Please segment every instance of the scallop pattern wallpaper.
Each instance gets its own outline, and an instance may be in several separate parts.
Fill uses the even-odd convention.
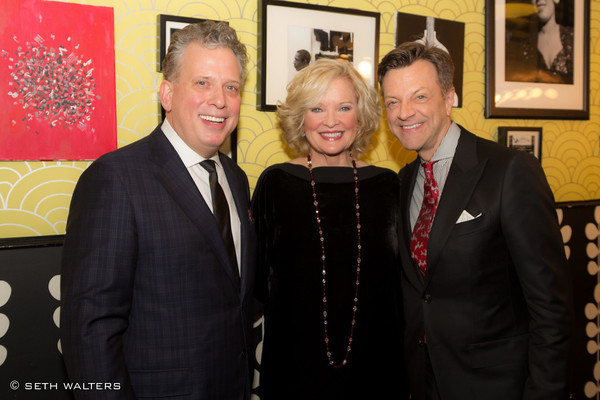
[[[159,55],[158,14],[166,14],[228,21],[237,31],[248,48],[251,61],[242,99],[243,104],[239,123],[237,156],[238,162],[248,175],[252,188],[265,167],[291,158],[282,144],[274,113],[258,111],[258,101],[260,57],[258,46],[259,17],[257,0],[75,0],[67,2],[95,6],[108,6],[114,9],[117,133],[118,147],[133,142],[150,133],[160,119],[158,88],[162,77],[157,68]],[[543,126],[542,163],[557,201],[561,202],[600,199],[599,114],[600,96],[598,92],[600,73],[600,2],[591,1],[590,62],[590,121],[549,120],[508,120],[484,118],[485,88],[484,9],[486,0],[299,0],[298,2],[379,12],[381,16],[379,58],[394,47],[395,11],[464,22],[465,26],[463,105],[453,111],[453,119],[478,135],[495,140],[497,126]],[[7,161],[0,163],[0,238],[64,234],[71,195],[78,178],[91,161]],[[376,165],[397,170],[415,157],[415,153],[406,151],[390,133],[383,118],[382,124],[375,136],[372,150],[365,155],[366,160]]]
[[[159,50],[159,14],[228,21],[235,28],[248,48],[250,59],[248,75],[242,96],[242,108],[238,131],[237,161],[247,173],[252,189],[263,170],[268,166],[292,158],[281,141],[274,113],[258,111],[260,55],[258,0],[74,0],[62,2],[95,6],[113,7],[114,11],[117,146],[122,147],[150,134],[161,118],[158,90],[162,77],[158,70]],[[557,202],[580,202],[600,199],[600,1],[590,0],[590,119],[586,121],[561,120],[489,119],[484,118],[485,92],[485,0],[295,0],[300,3],[357,9],[381,13],[379,58],[394,47],[396,11],[462,22],[465,26],[462,107],[453,110],[453,119],[479,136],[496,140],[498,126],[543,127],[542,163]],[[0,239],[64,234],[71,195],[79,177],[91,161],[22,161],[0,162]],[[578,342],[585,346],[577,376],[577,398],[600,400],[600,207],[581,210],[575,207],[558,210],[565,247],[571,265],[577,268],[578,322]],[[38,298],[45,306],[40,315],[58,338],[59,275],[49,269],[44,276],[21,266],[9,269],[20,278],[0,277],[0,365],[8,365],[16,351],[7,345],[8,338],[16,333],[21,310],[16,304]],[[365,154],[365,160],[379,166],[397,170],[415,158],[416,153],[406,151],[390,133],[383,118],[381,127],[374,137],[373,149]],[[54,356],[60,355],[60,341],[49,335],[51,342],[43,345]],[[39,296],[32,296],[21,283],[28,285],[33,276]],[[254,328],[260,332],[263,326],[259,320]],[[262,349],[262,341],[255,350],[259,357]],[[0,2],[0,29],[4,3]],[[582,242],[583,249],[574,246]]]

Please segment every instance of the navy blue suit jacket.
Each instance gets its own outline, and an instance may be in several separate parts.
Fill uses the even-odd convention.
[[[235,163],[224,155],[220,155],[241,222],[241,281],[236,279],[214,217],[180,158],[158,126],[152,134],[130,145],[100,157],[82,175],[73,194],[67,226],[63,257],[61,284],[62,301],[61,312],[62,347],[69,378],[73,383],[113,383],[113,390],[76,390],[75,394],[82,398],[123,399],[151,397],[186,399],[249,399],[253,367],[252,302],[251,293],[255,266],[256,238],[249,212],[249,191],[247,177]]]
[[[405,346],[412,399],[423,400],[425,385],[425,347],[428,351],[441,395],[443,400],[514,400],[533,399],[556,400],[566,398],[567,357],[571,292],[569,273],[559,229],[553,196],[539,161],[529,154],[504,148],[493,142],[479,138],[461,127],[461,134],[430,233],[425,279],[410,256],[410,236],[409,207],[420,161],[416,160],[400,171],[401,187],[401,210],[404,220],[400,234],[403,271],[403,289],[406,323]],[[459,222],[462,211],[468,212],[474,219]]]

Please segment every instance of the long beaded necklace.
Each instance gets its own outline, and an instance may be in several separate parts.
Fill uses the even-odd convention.
[[[327,297],[326,286],[327,278],[325,260],[325,244],[318,204],[315,187],[315,182],[312,167],[312,163],[310,153],[307,157],[307,161],[311,182],[316,217],[320,239],[322,255],[321,254],[322,264],[323,324],[327,357],[330,365],[335,368],[341,368],[347,364],[351,349],[356,318],[360,272],[361,258],[361,239],[360,208],[358,198],[358,177],[355,159],[351,158],[352,162],[354,178],[356,209],[357,233],[357,258],[356,279],[352,319],[348,343],[345,356],[341,364],[336,364],[333,360],[330,348],[328,333]]]

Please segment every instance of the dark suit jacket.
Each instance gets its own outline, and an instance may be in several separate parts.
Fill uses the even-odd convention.
[[[254,275],[256,238],[249,212],[249,191],[247,177],[236,164],[224,155],[220,155],[241,221],[241,281],[236,280],[214,217],[178,155],[158,126],[151,135],[123,148],[100,157],[82,175],[73,194],[64,247],[61,283],[62,302],[61,313],[62,348],[69,377],[73,383],[119,384],[120,390],[76,391],[83,398],[134,398],[153,397],[185,399],[249,399],[253,362],[251,289]]]
[[[564,399],[566,377],[568,322],[571,300],[569,275],[552,194],[539,161],[529,154],[508,149],[478,137],[461,128],[461,135],[430,233],[427,271],[425,280],[410,257],[410,237],[409,206],[420,161],[416,160],[400,171],[401,187],[401,208],[404,220],[400,234],[403,269],[403,285],[406,325],[405,347],[413,399],[424,400],[424,359],[427,346],[443,400],[471,400]],[[456,224],[464,209],[478,218]]]

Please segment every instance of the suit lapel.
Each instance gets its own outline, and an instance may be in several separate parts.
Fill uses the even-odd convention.
[[[153,160],[157,166],[156,177],[172,198],[184,212],[204,237],[206,242],[213,248],[215,254],[231,279],[234,285],[238,285],[234,273],[227,256],[227,252],[219,231],[214,217],[180,158],[162,131],[158,127],[153,134],[155,139],[151,142]]]
[[[429,237],[428,256],[428,272],[426,276],[426,284],[428,283],[436,268],[439,257],[461,213],[465,209],[484,170],[487,160],[479,160],[477,155],[476,138],[473,134],[461,128],[461,134],[450,170],[439,203]]]

